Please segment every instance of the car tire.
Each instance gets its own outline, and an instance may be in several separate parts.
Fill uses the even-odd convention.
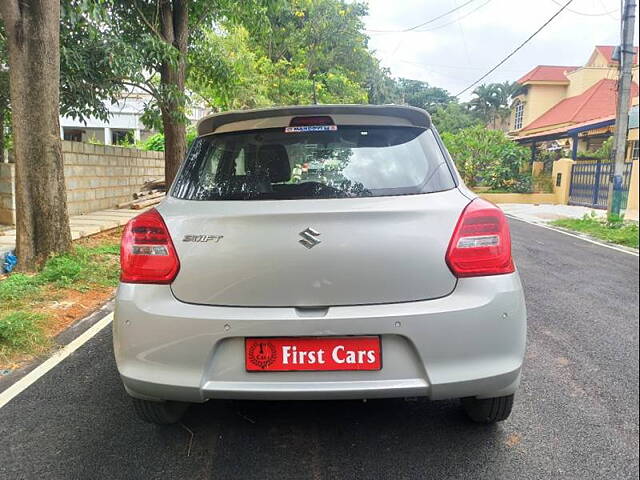
[[[506,420],[510,414],[512,409],[514,398],[513,394],[508,396],[478,399],[471,397],[462,399],[462,405],[468,417],[474,422],[486,424],[490,424]]]
[[[186,411],[189,405],[188,403],[169,401],[157,402],[144,400],[133,398],[133,407],[135,412],[139,418],[146,422],[161,425],[166,425],[178,422],[182,417]]]

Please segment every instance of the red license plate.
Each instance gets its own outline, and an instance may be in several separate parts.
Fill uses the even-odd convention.
[[[245,338],[245,363],[247,371],[324,371],[353,370],[380,370],[382,365],[380,337],[375,336],[365,337],[297,337],[275,338]]]

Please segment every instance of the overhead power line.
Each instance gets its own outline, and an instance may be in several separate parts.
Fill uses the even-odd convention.
[[[617,12],[619,10],[617,9],[616,9],[599,13],[596,13],[582,12],[570,9],[566,10],[577,15],[594,17],[601,16],[610,15]],[[560,6],[563,4],[560,1],[556,0],[552,0],[554,4],[555,3]]]
[[[404,29],[400,30],[384,30],[366,29],[367,32],[378,33],[404,33],[416,30],[427,25],[436,21],[448,15],[457,11],[476,0],[468,0],[468,1],[457,7],[442,14],[427,21],[409,28]]]
[[[501,61],[482,76],[454,96],[458,97],[464,93],[483,80],[496,70],[507,61],[537,35],[541,31],[548,25],[563,11],[574,1],[572,0],[568,0],[561,8],[540,27],[523,42],[510,53]]]
[[[493,0],[486,0],[485,2],[461,16],[453,20],[427,29],[421,29],[414,32],[426,32],[433,31],[438,29],[443,28],[454,23],[458,22],[471,15],[485,6]]]

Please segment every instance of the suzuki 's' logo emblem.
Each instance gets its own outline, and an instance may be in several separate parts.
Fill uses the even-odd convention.
[[[298,242],[308,249],[312,248],[322,242],[316,238],[320,233],[309,227],[298,234],[303,238]]]

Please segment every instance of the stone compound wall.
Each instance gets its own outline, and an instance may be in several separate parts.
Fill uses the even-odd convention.
[[[104,209],[114,208],[116,204],[132,200],[132,194],[140,190],[146,181],[164,178],[164,154],[160,152],[145,151],[122,147],[94,145],[86,143],[63,141],[62,145],[69,215],[78,215]],[[15,224],[14,164],[0,163],[0,224]]]
[[[14,185],[14,165],[7,163],[0,163],[0,224],[15,224]]]

